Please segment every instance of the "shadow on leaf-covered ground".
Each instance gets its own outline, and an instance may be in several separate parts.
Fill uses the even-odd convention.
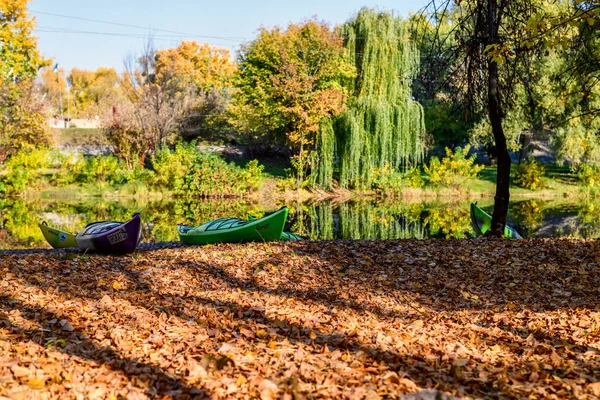
[[[570,398],[592,396],[596,387],[592,377],[599,375],[597,289],[600,285],[595,242],[558,240],[508,242],[472,240],[466,241],[349,241],[278,244],[225,245],[140,252],[132,256],[120,257],[45,255],[2,255],[2,284],[9,292],[0,301],[10,335],[0,341],[16,357],[21,345],[31,345],[39,354],[50,351],[34,344],[61,343],[50,348],[72,357],[86,359],[85,368],[91,371],[108,365],[122,386],[138,388],[151,397],[160,395],[230,397],[235,393],[240,396],[365,396],[372,392],[391,397],[423,388],[436,388],[459,396],[494,397],[556,396]],[[45,387],[57,390],[65,385],[46,377]],[[72,326],[74,334],[63,329]]]

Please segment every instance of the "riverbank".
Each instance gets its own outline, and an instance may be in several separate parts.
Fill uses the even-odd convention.
[[[600,396],[600,310],[598,300],[600,281],[600,247],[596,241],[570,240],[495,240],[405,241],[326,241],[295,243],[220,245],[139,251],[132,256],[108,257],[71,253],[0,255],[0,378],[0,392],[12,398],[133,398],[209,398],[283,398],[287,397],[368,398],[394,397],[434,389],[457,397],[492,398],[550,397],[579,399]]]
[[[379,193],[375,191],[355,191],[338,188],[330,191],[315,189],[293,189],[280,187],[281,178],[267,176],[263,178],[262,185],[258,190],[241,195],[228,196],[232,198],[243,198],[250,201],[295,201],[334,200],[340,202],[367,199],[397,199],[407,201],[432,200],[474,200],[482,198],[493,198],[495,194],[495,182],[484,177],[470,179],[459,185],[453,186],[440,187],[428,186],[420,188],[405,187],[399,192]],[[74,185],[55,187],[47,184],[34,188],[30,188],[21,193],[19,197],[32,198],[58,199],[65,198],[87,198],[124,199],[130,198],[161,199],[170,199],[180,197],[199,197],[192,194],[184,196],[169,190],[160,191],[146,185],[137,183],[113,186],[103,185],[99,186],[92,184],[82,186]],[[528,190],[511,184],[511,198],[520,199],[536,198],[541,199],[554,199],[558,198],[579,199],[586,199],[597,198],[600,193],[596,188],[587,188],[577,183],[574,176],[570,182],[548,179],[546,188],[537,190]]]
[[[279,199],[267,196],[258,200],[240,199],[186,199],[130,197],[81,197],[73,196],[0,199],[0,250],[28,249],[48,246],[37,224],[43,221],[56,228],[71,232],[79,232],[90,222],[111,220],[126,221],[135,213],[141,213],[143,224],[143,243],[178,241],[177,224],[196,225],[223,217],[233,217],[245,219],[249,216],[260,217],[285,205],[290,211],[285,229],[311,239],[383,239],[468,238],[473,236],[469,211],[472,200],[488,212],[493,210],[493,198],[424,200],[419,198],[387,199],[364,198],[359,200],[339,201],[339,198],[311,200],[307,202]],[[530,198],[520,199],[513,197],[509,206],[508,221],[523,237],[559,237],[600,238],[600,201],[596,199],[574,199],[561,197],[545,199]]]
[[[496,166],[469,166],[470,172],[434,167],[435,171],[426,169],[414,169],[404,173],[389,170],[379,171],[371,189],[347,189],[336,186],[330,190],[304,185],[296,189],[296,182],[289,176],[291,165],[280,159],[248,160],[239,155],[228,163],[219,151],[206,153],[206,147],[180,143],[174,150],[165,149],[158,152],[151,166],[148,161],[143,165],[129,166],[111,155],[84,157],[79,153],[65,153],[58,150],[36,150],[31,153],[20,153],[0,170],[0,193],[11,196],[53,198],[71,197],[134,198],[161,199],[177,197],[197,198],[202,197],[226,198],[231,197],[263,202],[267,200],[288,201],[301,201],[331,199],[338,201],[391,198],[403,200],[410,199],[432,200],[437,199],[468,200],[493,197],[496,189]],[[584,182],[579,175],[568,168],[549,164],[535,190],[521,188],[515,185],[518,166],[513,164],[511,192],[512,198],[597,198],[600,190],[586,185],[594,185],[597,180],[593,176]]]

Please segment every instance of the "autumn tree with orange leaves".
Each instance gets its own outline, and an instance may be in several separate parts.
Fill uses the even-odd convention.
[[[179,127],[179,135],[185,140],[191,140],[200,137],[206,139],[213,139],[221,136],[231,130],[225,115],[225,111],[231,96],[231,83],[233,75],[236,69],[236,65],[231,58],[229,50],[191,41],[184,41],[177,47],[156,51],[156,76],[159,81],[173,83],[183,90],[192,89],[198,97],[196,106],[190,111]]]
[[[296,172],[296,183],[299,187],[304,181],[309,164],[308,160],[315,148],[315,143],[321,122],[342,112],[345,107],[346,91],[340,83],[343,79],[353,77],[355,72],[344,53],[342,37],[326,23],[311,20],[302,24],[292,24],[285,30],[278,27],[271,30],[262,29],[256,40],[242,47],[237,82],[238,93],[231,109],[233,123],[239,128],[250,130],[249,136],[260,137],[282,142],[291,147],[293,154],[293,162]]]

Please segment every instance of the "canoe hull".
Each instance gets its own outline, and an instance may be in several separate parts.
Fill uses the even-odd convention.
[[[281,238],[288,211],[286,207],[272,214],[259,219],[249,221],[233,218],[224,218],[208,222],[197,227],[181,226],[178,229],[180,238],[183,243],[189,245],[201,245],[217,243],[265,242],[278,240]]]
[[[90,224],[81,232],[76,237],[77,244],[80,249],[105,254],[124,254],[134,252],[142,237],[142,232],[141,219],[139,214],[135,214],[132,219],[124,223],[105,222],[101,222]]]
[[[53,228],[49,227],[46,222],[42,222],[39,226],[41,230],[43,235],[47,241],[52,247],[56,249],[61,248],[74,248],[78,247],[76,242],[75,235],[70,233]]]
[[[492,216],[488,214],[480,208],[474,203],[471,203],[470,212],[471,220],[471,224],[476,236],[480,236],[486,233],[491,227]],[[522,238],[515,229],[505,224],[504,233],[504,237],[511,239],[522,239]]]
[[[295,234],[291,232],[282,232],[280,239],[280,240],[285,241],[296,241],[305,240],[302,236]]]

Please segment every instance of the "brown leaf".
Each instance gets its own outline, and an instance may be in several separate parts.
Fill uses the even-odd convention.
[[[33,372],[27,368],[17,365],[11,366],[11,370],[15,377],[18,378],[28,376]]]

